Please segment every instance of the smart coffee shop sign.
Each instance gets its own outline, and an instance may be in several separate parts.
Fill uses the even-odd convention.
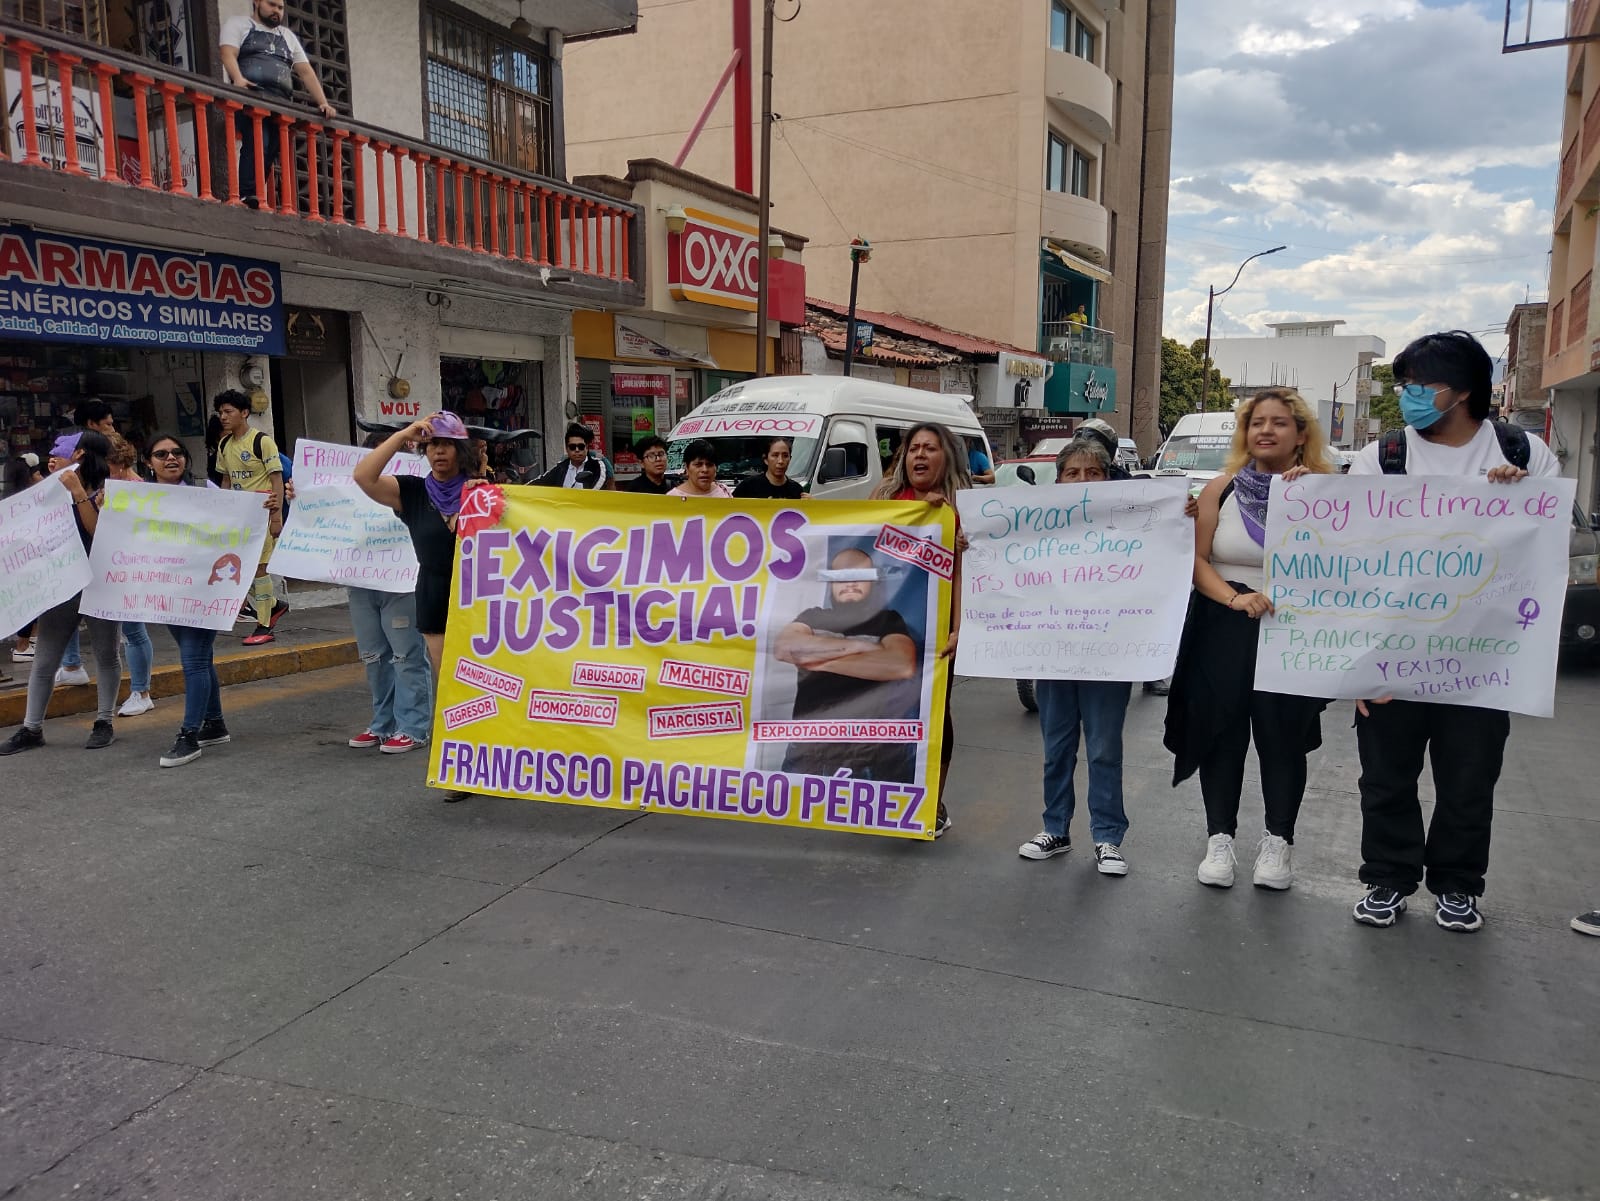
[[[0,230],[0,337],[46,342],[127,345],[180,350],[219,351],[280,356],[286,352],[280,273],[277,264],[222,256],[187,254],[17,228]]]
[[[678,299],[752,312],[757,309],[759,257],[758,228],[693,208],[687,208],[684,232],[668,236],[668,281],[670,294]]]

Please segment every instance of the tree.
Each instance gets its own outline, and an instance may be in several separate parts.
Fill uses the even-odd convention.
[[[1372,380],[1373,390],[1369,403],[1369,417],[1377,422],[1379,430],[1384,431],[1401,428],[1404,424],[1395,387],[1392,364],[1380,364],[1372,367]]]
[[[1200,410],[1203,354],[1203,342],[1198,340],[1189,348],[1174,339],[1163,337],[1161,359],[1161,396],[1160,423],[1163,431],[1169,431],[1179,418]],[[1229,380],[1212,366],[1207,407],[1220,411],[1230,408],[1233,402],[1228,392]]]

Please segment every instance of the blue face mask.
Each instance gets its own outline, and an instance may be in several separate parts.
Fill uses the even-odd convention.
[[[1406,424],[1420,431],[1431,427],[1458,404],[1459,400],[1442,411],[1434,407],[1438,390],[1430,386],[1415,384],[1406,384],[1399,388],[1399,402],[1402,416]]]

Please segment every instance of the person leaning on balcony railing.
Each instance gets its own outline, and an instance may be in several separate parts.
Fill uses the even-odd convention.
[[[285,0],[252,0],[251,16],[234,16],[224,22],[219,40],[220,52],[228,82],[272,100],[291,101],[296,76],[315,101],[319,112],[326,118],[336,115],[298,37],[283,25]],[[242,111],[237,117],[240,197],[251,208],[257,208],[254,123],[249,111]],[[262,174],[270,189],[270,178],[280,156],[280,138],[270,117],[263,123]]]

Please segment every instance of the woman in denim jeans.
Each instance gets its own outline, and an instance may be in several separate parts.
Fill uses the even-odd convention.
[[[220,683],[212,660],[217,631],[169,624],[168,629],[178,647],[185,686],[184,715],[180,730],[171,749],[160,757],[160,767],[182,766],[200,757],[203,748],[229,742],[231,737],[223,718],[220,700]],[[147,460],[157,485],[188,486],[189,451],[177,437],[158,433],[147,445]]]

